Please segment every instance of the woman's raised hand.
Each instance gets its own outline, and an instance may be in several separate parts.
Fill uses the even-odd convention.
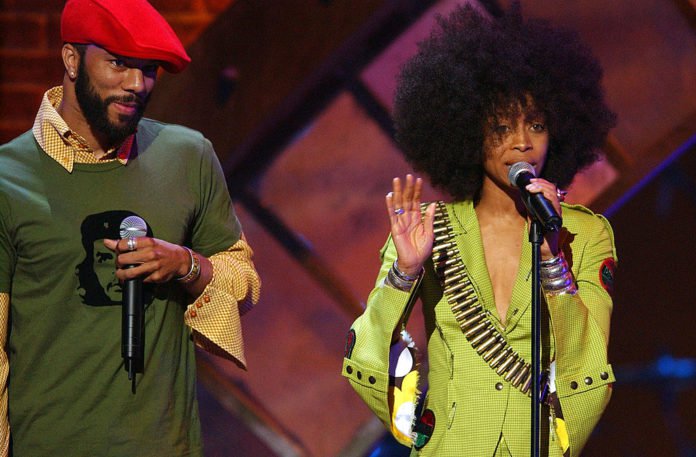
[[[433,226],[435,203],[430,204],[426,210],[424,217],[421,213],[420,202],[423,182],[421,178],[414,179],[413,175],[407,174],[403,188],[401,178],[394,178],[392,184],[394,190],[386,195],[386,204],[391,226],[391,233],[397,252],[397,261],[399,270],[407,275],[415,276],[419,273],[425,262],[431,254],[434,239]]]

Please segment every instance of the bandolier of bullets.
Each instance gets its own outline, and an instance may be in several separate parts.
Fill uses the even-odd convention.
[[[458,250],[448,214],[443,202],[438,201],[434,221],[435,237],[432,256],[436,271],[448,302],[463,333],[472,346],[488,365],[514,387],[526,394],[531,395],[530,390],[532,378],[530,364],[526,362],[508,344],[504,337],[496,328],[479,302],[476,294]]]

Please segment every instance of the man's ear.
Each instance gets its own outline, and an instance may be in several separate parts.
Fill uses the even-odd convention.
[[[78,51],[74,45],[70,43],[65,43],[62,48],[62,58],[65,69],[70,78],[74,80],[76,78],[79,66],[80,59],[81,57]]]

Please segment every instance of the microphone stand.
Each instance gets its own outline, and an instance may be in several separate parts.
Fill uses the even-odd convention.
[[[531,350],[532,354],[531,369],[532,380],[531,387],[531,457],[538,457],[540,452],[540,371],[541,325],[540,313],[541,295],[540,268],[541,256],[541,246],[544,240],[543,235],[543,225],[533,217],[530,229],[529,236],[529,240],[532,245],[532,296],[531,311],[532,327]]]

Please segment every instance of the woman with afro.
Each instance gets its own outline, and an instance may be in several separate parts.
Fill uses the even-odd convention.
[[[542,374],[541,455],[578,456],[609,401],[614,375],[607,358],[614,272],[617,259],[612,230],[606,219],[581,206],[562,203],[564,191],[578,171],[594,162],[616,118],[604,103],[600,65],[574,33],[552,27],[544,21],[523,20],[517,7],[498,19],[486,17],[468,5],[444,18],[402,70],[396,94],[394,116],[398,140],[409,163],[453,200],[420,205],[422,179],[407,175],[404,181],[396,177],[386,201],[392,233],[381,253],[382,267],[366,307],[349,332],[342,374],[401,443],[413,447],[412,456],[528,456],[530,448],[531,346],[531,246],[528,235],[531,219],[518,188],[509,181],[510,166],[522,162],[536,177],[525,187],[530,194],[541,194],[562,218],[561,229],[545,231],[541,253],[542,321],[541,354]],[[428,381],[426,398],[418,406],[416,348],[404,328],[415,299],[421,300],[427,339]]]

